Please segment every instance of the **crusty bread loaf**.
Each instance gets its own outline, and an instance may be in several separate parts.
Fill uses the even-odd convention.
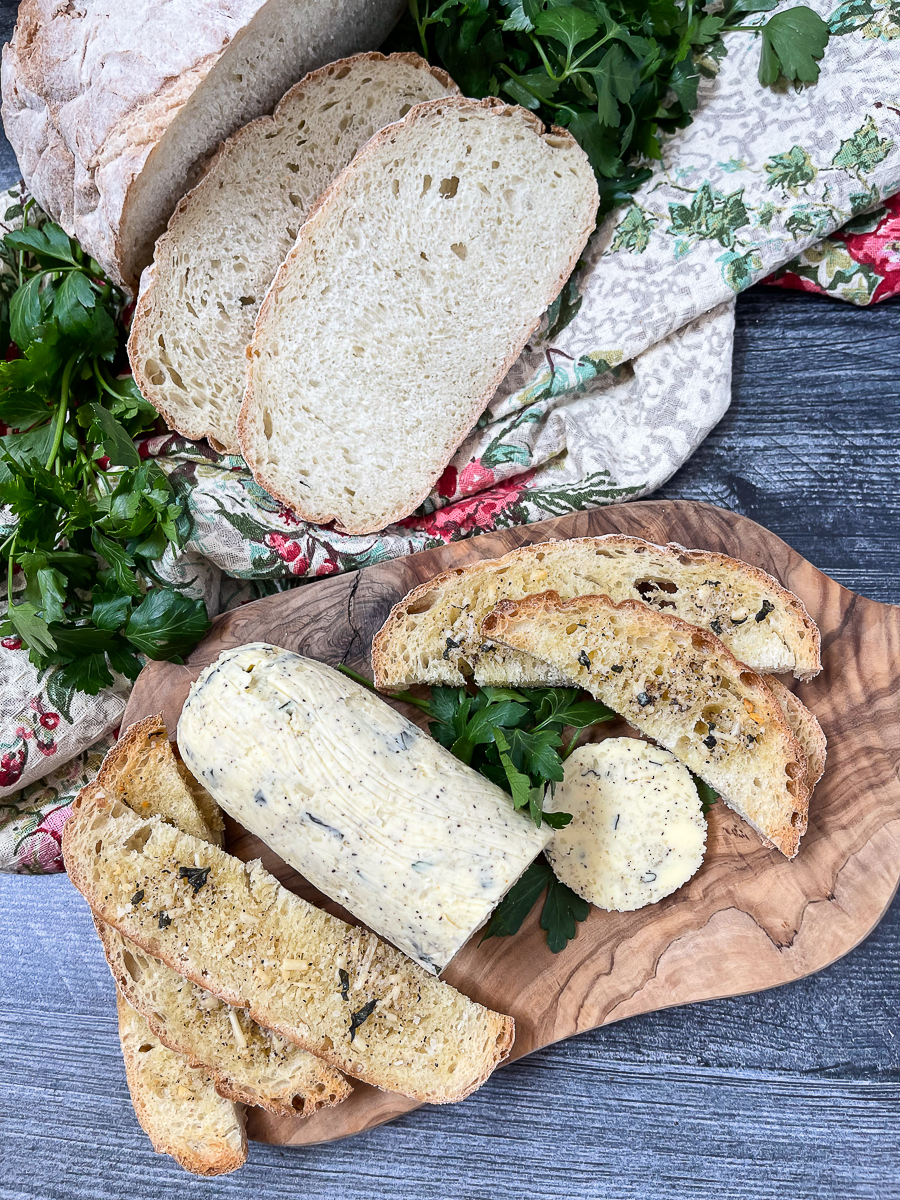
[[[278,272],[260,310],[249,354],[248,386],[237,427],[244,456],[259,483],[304,518],[354,532],[372,532],[410,513],[424,498],[570,274],[594,225],[599,195],[588,159],[569,132],[557,128],[547,134],[536,115],[494,100],[450,99],[419,104],[401,121],[376,134],[323,194]]]
[[[798,697],[777,679],[771,676],[765,676],[765,681],[780,706],[789,726],[803,749],[807,760],[807,783],[810,794],[824,773],[827,750],[827,743],[825,735],[817,719]]]
[[[538,543],[443,574],[415,588],[394,607],[372,644],[372,662],[377,688],[390,691],[418,683],[461,685],[469,674],[481,685],[542,686],[566,683],[557,669],[522,653],[499,646],[481,636],[481,620],[501,599],[513,600],[552,589],[565,601],[586,594],[603,594],[615,601],[635,599],[717,634],[739,660],[759,672],[793,671],[799,678],[809,678],[821,669],[819,631],[800,600],[763,571],[724,555],[675,545],[659,546],[635,537],[610,536]]]
[[[122,995],[146,1018],[155,1035],[171,1049],[187,1057],[191,1066],[202,1066],[213,1079],[221,1095],[284,1115],[310,1115],[319,1108],[341,1102],[352,1090],[340,1074],[326,1063],[251,1021],[246,1014],[235,1013],[164,964],[146,954],[95,918],[110,969]],[[161,715],[154,715],[129,727],[106,757],[96,780],[86,789],[85,800],[100,791],[123,802],[141,817],[158,816],[214,845],[221,845],[222,814],[213,798],[176,759]]]
[[[335,1105],[350,1095],[351,1087],[332,1066],[251,1020],[244,1010],[233,1009],[126,940],[121,933],[94,918],[114,980],[130,1006],[142,1014],[155,1038],[184,1058],[190,1067],[202,1067],[221,1096],[284,1116],[309,1116],[319,1109]],[[173,1130],[181,1117],[174,1108],[170,1114]]]
[[[2,53],[3,123],[28,186],[38,203],[91,253],[112,277],[133,290],[173,209],[220,141],[246,122],[269,111],[288,88],[310,70],[343,56],[378,47],[404,8],[402,0],[202,0],[95,0],[77,4],[46,0],[22,0],[12,40]]]
[[[250,1017],[355,1077],[424,1102],[443,1103],[462,1099],[481,1084],[510,1051],[514,1030],[512,1019],[482,1008],[423,970],[368,931],[347,925],[287,891],[257,863],[245,864],[217,848],[179,832],[156,817],[145,821],[116,801],[97,792],[81,793],[63,833],[63,855],[69,876],[99,918],[114,927],[145,951],[228,1003],[249,1010]],[[159,911],[170,914],[172,923],[160,929]]]
[[[376,131],[404,116],[414,104],[458,92],[446,74],[412,53],[385,57],[374,52],[335,62],[308,75],[288,91],[273,113],[248,124],[225,142],[197,186],[180,202],[154,252],[154,263],[144,274],[129,341],[129,356],[136,383],[173,428],[192,438],[208,437],[217,448],[240,453],[235,426],[245,387],[246,353],[262,298],[317,197]]]
[[[668,749],[713,788],[731,808],[788,857],[795,856],[808,819],[807,758],[764,679],[740,663],[716,636],[632,599],[616,604],[606,596],[583,596],[564,603],[553,591],[516,601],[502,600],[481,624],[485,636],[548,662],[570,679],[627,718],[632,725]]]
[[[247,1143],[242,1114],[237,1105],[219,1094],[205,1071],[188,1066],[185,1060],[158,1041],[143,1018],[117,993],[117,1013],[127,1081],[136,1115],[157,1152],[170,1155],[189,1172],[203,1176],[216,1176],[236,1170],[247,1160]]]
[[[121,736],[105,757],[95,782],[104,792],[122,802],[142,817],[157,815],[189,834],[219,846],[223,843],[224,822],[221,810],[213,798],[176,757],[160,713],[131,725]]]

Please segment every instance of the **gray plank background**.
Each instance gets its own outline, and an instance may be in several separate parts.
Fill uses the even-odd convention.
[[[0,876],[0,1007],[4,1130],[0,1196],[5,1200],[145,1200],[247,1196],[265,1200],[300,1195],[315,1200],[431,1200],[577,1197],[581,1200],[771,1200],[893,1200],[900,1197],[900,902],[861,946],[825,972],[770,992],[660,1012],[587,1034],[503,1069],[462,1106],[419,1111],[389,1126],[340,1144],[302,1150],[253,1145],[248,1164],[238,1175],[210,1181],[193,1179],[152,1151],[131,1110],[117,1043],[112,984],[84,905],[65,877],[39,878]],[[739,300],[733,407],[697,454],[658,494],[713,502],[750,516],[776,532],[833,578],[871,598],[900,603],[900,303],[862,310],[826,300],[756,288]],[[6,143],[0,144],[0,186],[9,186],[18,171]],[[16,5],[0,0],[0,37],[7,40]]]

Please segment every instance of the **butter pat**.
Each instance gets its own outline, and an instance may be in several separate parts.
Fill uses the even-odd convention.
[[[566,762],[564,780],[545,804],[545,810],[571,812],[572,822],[554,834],[546,854],[557,876],[583,898],[608,911],[629,911],[657,902],[687,882],[703,864],[707,827],[698,792],[688,769],[668,751],[626,736],[579,747]]]
[[[227,812],[324,893],[431,972],[441,971],[549,841],[550,831],[540,830],[513,809],[509,795],[457,759],[378,697],[328,666],[262,642],[227,651],[203,672],[192,688],[178,724],[177,742],[186,766]]]

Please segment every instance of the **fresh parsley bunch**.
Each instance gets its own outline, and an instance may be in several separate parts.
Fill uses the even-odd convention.
[[[123,352],[126,297],[104,276],[98,264],[30,202],[7,211],[6,218],[22,215],[23,229],[7,234],[0,244],[0,339],[12,349],[0,368],[0,421],[8,428],[0,441],[0,505],[6,509],[0,563],[5,564],[8,604],[0,635],[19,638],[37,668],[59,667],[52,684],[57,693],[74,688],[92,695],[113,682],[113,669],[134,680],[141,666],[140,653],[154,659],[178,659],[210,628],[205,605],[155,581],[152,564],[169,545],[182,546],[190,525],[183,506],[162,470],[153,461],[142,461],[132,438],[153,428],[158,416],[130,379],[117,377],[113,368]],[[24,577],[24,590],[15,587],[18,570]]]
[[[689,125],[698,103],[700,77],[712,77],[726,51],[721,35],[741,29],[761,38],[760,81],[764,86],[779,82],[815,83],[829,35],[827,24],[810,8],[801,5],[775,14],[764,23],[745,23],[777,7],[779,0],[730,0],[706,5],[686,0],[409,0],[409,10],[394,35],[393,48],[417,51],[446,68],[467,96],[503,95],[537,113],[545,123],[566,126],[587,153],[599,182],[601,215],[625,200],[651,173],[639,160],[660,158],[659,135]]]

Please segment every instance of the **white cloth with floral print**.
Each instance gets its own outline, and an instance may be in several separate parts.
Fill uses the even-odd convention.
[[[597,230],[571,282],[418,513],[380,533],[356,538],[301,522],[256,486],[242,462],[173,436],[146,443],[188,502],[194,528],[185,552],[161,560],[161,575],[206,598],[211,613],[301,577],[354,569],[471,534],[646,495],[675,472],[720,419],[729,405],[735,295],[900,189],[900,33],[895,0],[852,0],[839,6],[808,0],[830,23],[833,34],[815,87],[762,89],[756,80],[759,40],[746,34],[732,34],[717,77],[702,81],[694,123],[668,140],[653,177]],[[116,728],[128,691],[124,680],[95,699],[59,694],[51,673],[40,677],[8,638],[0,649],[0,800],[0,870],[60,870],[46,812],[60,814],[97,759],[88,749]],[[863,274],[852,279],[847,298],[859,302],[869,284]]]

